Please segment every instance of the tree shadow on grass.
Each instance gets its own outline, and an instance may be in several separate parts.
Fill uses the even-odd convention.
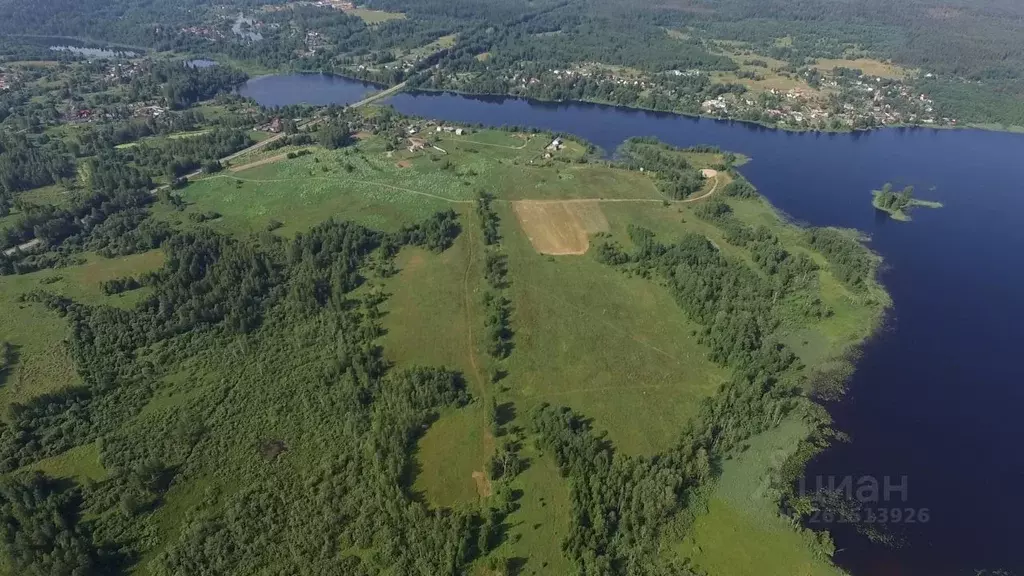
[[[8,343],[0,343],[0,387],[6,385],[8,379],[12,376],[15,366],[19,363],[21,355],[20,351],[21,346],[15,345]]]

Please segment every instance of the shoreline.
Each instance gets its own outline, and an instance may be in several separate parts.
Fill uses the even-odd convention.
[[[662,110],[631,105],[606,102],[595,100],[551,100],[505,93],[470,92],[448,89],[413,87],[406,91],[411,94],[421,93],[426,94],[449,94],[471,98],[512,98],[534,103],[550,105],[565,104],[582,104],[645,112],[656,114],[664,114],[700,120],[709,120],[733,123],[741,123],[766,129],[792,133],[836,134],[857,134],[889,129],[954,130],[978,130],[1016,134],[1024,134],[1024,126],[1007,126],[994,123],[971,123],[955,125],[920,124],[893,124],[864,128],[848,128],[837,130],[813,128],[800,128],[768,123],[760,121],[670,110]],[[373,84],[377,84],[355,76],[333,72],[322,72],[356,81]]]

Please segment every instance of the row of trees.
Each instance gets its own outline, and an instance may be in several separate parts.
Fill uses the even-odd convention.
[[[831,271],[838,279],[849,287],[858,290],[866,288],[875,270],[874,260],[871,255],[858,240],[843,231],[831,228],[810,228],[804,232],[804,239],[810,247],[825,256],[829,263]]]
[[[513,332],[511,326],[512,304],[505,291],[509,286],[507,257],[501,250],[500,219],[493,205],[494,197],[487,192],[479,192],[476,202],[476,211],[479,219],[486,251],[484,265],[484,275],[490,289],[483,294],[483,303],[485,311],[485,323],[489,354],[498,360],[508,357],[513,348]]]

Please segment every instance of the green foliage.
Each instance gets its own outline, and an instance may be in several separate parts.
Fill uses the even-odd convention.
[[[210,347],[222,350],[240,337],[274,343],[282,330],[326,329],[319,337],[333,353],[284,360],[317,364],[319,375],[313,379],[322,411],[306,418],[337,418],[331,444],[335,458],[309,470],[305,490],[283,487],[284,477],[249,476],[245,487],[215,508],[200,507],[185,523],[180,540],[173,542],[154,565],[157,574],[176,574],[197,568],[227,573],[251,572],[255,566],[275,565],[292,573],[315,562],[337,567],[339,559],[316,543],[329,541],[379,550],[373,562],[342,559],[356,573],[376,573],[386,568],[404,572],[453,573],[473,559],[474,521],[469,513],[435,514],[407,498],[402,489],[410,446],[437,409],[468,402],[461,374],[441,369],[418,368],[391,372],[372,341],[382,333],[374,310],[380,300],[367,300],[365,306],[353,306],[352,291],[363,282],[359,272],[374,252],[390,259],[404,245],[415,244],[438,250],[450,245],[459,228],[452,211],[389,235],[344,222],[329,221],[288,241],[269,234],[242,241],[218,235],[208,229],[176,235],[165,242],[166,267],[145,279],[153,293],[132,311],[88,306],[39,291],[28,296],[65,316],[72,326],[69,348],[84,384],[11,406],[9,421],[0,425],[0,464],[8,471],[104,436],[103,461],[112,472],[108,481],[86,488],[84,500],[33,503],[24,496],[8,498],[0,487],[0,504],[30,505],[33,510],[4,512],[19,519],[31,514],[39,529],[15,527],[6,537],[20,573],[58,574],[112,573],[119,565],[99,553],[101,538],[115,538],[126,550],[138,545],[133,534],[162,503],[195,445],[211,435],[232,435],[232,417],[210,418],[203,414],[205,403],[191,406],[162,424],[137,426],[140,411],[152,398],[158,370],[174,369],[175,363]],[[301,542],[309,550],[293,558],[273,551],[265,541],[251,539],[254,534]],[[99,518],[96,539],[74,530],[79,507],[92,509]],[[285,441],[264,441],[259,449],[266,459],[280,458],[290,447]],[[303,523],[282,523],[284,511],[293,511],[304,506]],[[224,467],[215,450],[193,454]],[[54,537],[56,545],[39,535],[31,548],[21,541],[37,532]],[[142,357],[154,349],[162,349],[159,365]],[[135,282],[127,280],[108,286],[115,291]],[[66,536],[44,524],[57,521]],[[68,552],[48,553],[55,545],[69,548]],[[253,406],[242,418],[259,417]],[[71,560],[79,561],[79,572],[69,568]]]
[[[677,201],[703,189],[704,179],[699,170],[691,166],[679,149],[650,138],[631,138],[622,145],[618,152],[627,167],[634,170],[640,169],[654,173],[659,189],[667,196]]]
[[[488,354],[496,358],[506,358],[511,353],[513,345],[512,341],[513,333],[511,329],[511,301],[503,295],[496,295],[489,291],[484,293],[483,302],[485,310],[485,323]]]
[[[15,574],[29,576],[85,576],[104,573],[99,569],[97,554],[92,545],[91,536],[79,522],[80,491],[37,472],[0,480],[0,550]]]
[[[809,246],[824,255],[830,265],[830,269],[841,282],[854,289],[861,289],[865,288],[874,272],[873,258],[868,250],[859,242],[843,232],[832,228],[810,228],[805,233],[805,239]]]
[[[476,202],[476,208],[477,214],[480,218],[484,241],[485,245],[491,245],[499,243],[501,239],[499,228],[499,218],[492,206],[493,196],[485,192],[479,192]]]
[[[724,187],[722,192],[727,196],[731,197],[748,199],[758,197],[759,195],[756,189],[747,180],[737,173],[735,173],[731,182]]]
[[[51,140],[45,137],[30,140],[25,134],[13,134],[5,132],[0,138],[0,203],[9,214],[13,193],[52,184],[73,176],[75,171],[71,156],[64,142],[58,139]]]
[[[733,216],[729,205],[719,200],[712,200],[703,204],[694,211],[697,216],[712,223],[724,232],[725,239],[731,244],[748,249],[753,260],[770,278],[778,283],[780,290],[807,286],[812,281],[818,268],[816,264],[805,254],[794,255],[784,247],[778,237],[764,224],[754,228],[743,223]],[[824,313],[819,300],[815,300],[818,310],[814,317],[821,317]]]
[[[346,122],[342,121],[334,120],[320,127],[317,133],[318,140],[320,145],[328,149],[335,149],[347,146],[353,142],[352,134]]]

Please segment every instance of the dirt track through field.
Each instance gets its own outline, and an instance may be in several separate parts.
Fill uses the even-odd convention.
[[[472,371],[472,377],[476,384],[475,392],[485,404],[489,403],[487,386],[478,364],[476,356],[476,343],[474,338],[473,293],[471,280],[476,256],[476,246],[473,232],[475,223],[467,228],[468,252],[467,261],[463,279],[464,317],[467,332],[466,351]],[[492,495],[492,487],[486,472],[486,460],[480,464],[483,469],[472,473],[472,477],[476,485],[479,496],[485,498]],[[485,411],[482,424],[484,452],[488,459],[494,450],[494,438],[490,431],[487,413]]]
[[[237,166],[230,166],[228,170],[233,173],[239,172],[260,166],[280,161],[287,158],[287,153],[280,154]]]
[[[539,253],[553,255],[584,255],[589,247],[589,235],[609,230],[609,224],[597,201],[542,201],[523,200],[511,202],[519,223],[534,247]]]

